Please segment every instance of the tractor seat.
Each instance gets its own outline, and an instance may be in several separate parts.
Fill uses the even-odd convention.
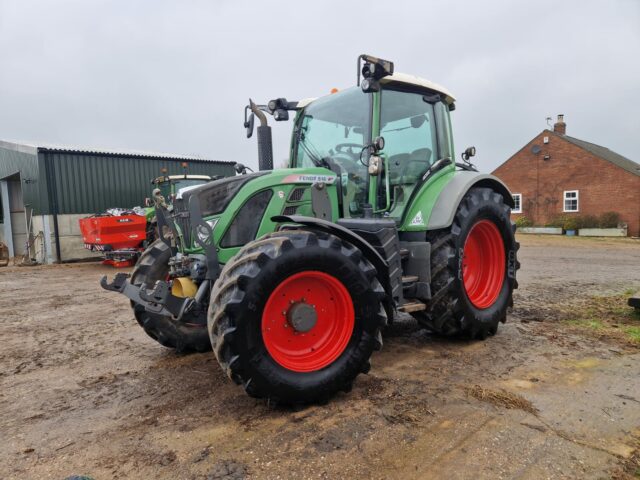
[[[423,160],[427,164],[429,163],[431,158],[432,152],[430,149],[425,147],[426,148],[422,148],[414,150],[410,155],[410,160]]]
[[[432,151],[427,148],[422,148],[413,151],[409,154],[398,154],[389,157],[390,170],[390,183],[395,185],[410,184],[416,183],[426,170],[430,162]]]

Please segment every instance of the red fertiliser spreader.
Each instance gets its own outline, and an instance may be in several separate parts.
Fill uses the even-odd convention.
[[[147,235],[147,217],[139,214],[132,210],[123,210],[113,209],[101,214],[94,215],[78,220],[85,247],[91,251],[102,252],[104,256],[103,263],[118,267],[132,266],[144,248]]]

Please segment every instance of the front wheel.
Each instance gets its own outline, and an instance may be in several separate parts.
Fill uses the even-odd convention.
[[[458,207],[453,223],[449,229],[428,232],[427,238],[431,243],[431,278],[432,300],[429,310],[413,314],[418,321],[432,331],[448,336],[455,335],[471,338],[483,339],[496,333],[499,323],[506,321],[507,308],[512,305],[512,291],[517,288],[516,271],[519,267],[517,256],[519,245],[515,240],[515,227],[510,220],[510,209],[501,195],[488,188],[472,188],[465,196]]]
[[[224,371],[251,396],[265,398],[274,403],[306,403],[326,400],[338,391],[348,391],[357,375],[370,369],[369,359],[373,350],[381,346],[380,330],[387,321],[382,303],[385,293],[376,277],[376,271],[357,248],[335,236],[325,233],[293,230],[272,233],[246,245],[224,268],[212,291],[208,317],[208,327],[215,355]]]

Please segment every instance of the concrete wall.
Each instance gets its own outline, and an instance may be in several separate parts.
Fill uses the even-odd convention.
[[[97,259],[102,258],[100,254],[84,249],[84,243],[79,228],[78,220],[90,214],[69,214],[58,216],[61,256],[63,262],[80,260],[90,258]],[[33,244],[30,251],[30,258],[34,258],[39,263],[49,264],[56,262],[56,250],[52,215],[33,215],[31,233],[32,231]],[[26,236],[24,232],[20,236],[22,243],[15,245],[14,256],[21,258],[24,253],[24,240]],[[6,243],[4,228],[4,224],[0,224],[0,242]],[[22,223],[24,225],[24,215],[23,213]]]
[[[101,258],[100,254],[85,249],[79,226],[79,219],[91,214],[68,214],[58,215],[58,222],[61,256],[63,262],[90,258],[97,259]],[[53,216],[49,215],[41,215],[33,218],[33,235],[38,237],[34,245],[35,257],[38,262],[47,263],[51,263],[56,261],[56,249]]]
[[[84,214],[70,214],[58,215],[58,223],[60,242],[62,261],[76,260],[90,258],[101,258],[100,254],[90,252],[89,250],[85,249],[79,226],[79,219],[89,216],[89,212]],[[53,248],[55,253],[55,242],[53,242]],[[53,228],[50,230],[53,232]]]

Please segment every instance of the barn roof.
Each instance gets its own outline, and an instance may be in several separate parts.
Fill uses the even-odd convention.
[[[633,174],[640,176],[640,164],[621,155],[605,147],[566,135],[557,135],[561,138],[603,159],[608,161]]]
[[[195,155],[188,155],[138,150],[125,149],[69,145],[57,145],[44,142],[0,140],[0,147],[25,153],[34,154],[41,152],[64,153],[74,154],[105,155],[127,157],[134,157],[156,159],[167,159],[214,163],[217,164],[233,164],[236,162],[231,162],[211,159]]]

